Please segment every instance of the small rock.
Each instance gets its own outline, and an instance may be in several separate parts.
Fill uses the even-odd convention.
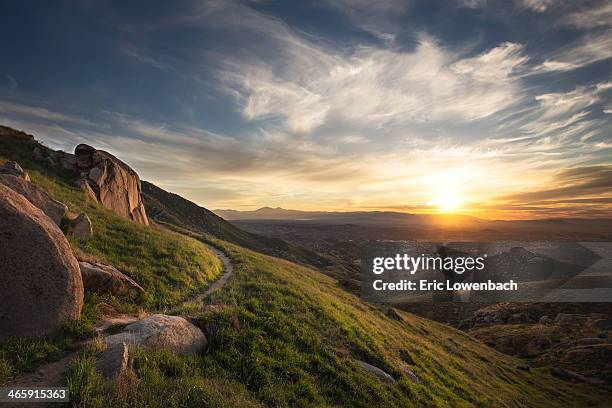
[[[135,281],[112,266],[99,263],[93,264],[81,261],[79,264],[84,287],[86,291],[101,292],[109,292],[115,295],[120,296],[126,295],[130,292],[144,292],[144,289]]]
[[[381,369],[360,360],[354,359],[354,362],[361,368],[365,371],[379,378],[383,382],[387,384],[391,384],[397,381],[390,375]]]
[[[396,309],[392,307],[388,307],[385,312],[386,315],[392,319],[396,320],[401,321],[403,320]]]
[[[182,355],[191,355],[196,354],[202,350],[207,344],[207,340],[203,332],[197,327],[182,317],[159,314],[155,314],[126,326],[122,332],[105,338],[105,344],[109,347],[116,344],[126,343],[129,346],[139,346],[148,349],[164,349]]]
[[[545,315],[539,319],[539,324],[546,325],[548,325],[552,323],[553,321],[549,316]]]
[[[403,364],[400,364],[400,370],[408,377],[411,382],[415,384],[419,384],[420,382],[418,378],[412,371],[409,367]]]
[[[93,236],[93,229],[91,221],[89,217],[85,213],[81,213],[74,221],[74,227],[72,231],[72,235],[77,238],[85,240],[91,239]]]
[[[99,356],[96,362],[97,367],[106,379],[111,380],[116,380],[127,369],[129,362],[129,350],[128,345],[124,342],[109,345]]]
[[[400,352],[400,356],[401,360],[408,364],[414,365],[415,363],[415,362],[412,356],[409,352],[405,350],[401,350]]]
[[[25,172],[19,164],[13,161],[6,161],[0,168],[0,174],[6,174],[18,177],[23,179],[30,182],[30,178],[27,172]]]
[[[522,371],[530,371],[530,367],[527,365],[521,365],[517,366],[517,370],[518,369]]]

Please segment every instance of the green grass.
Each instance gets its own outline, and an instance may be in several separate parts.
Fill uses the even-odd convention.
[[[86,294],[84,311],[81,319],[48,339],[9,341],[0,344],[0,383],[12,375],[33,370],[43,363],[61,358],[77,339],[89,336],[95,322],[102,314],[113,310],[126,313],[134,313],[140,310],[164,312],[205,288],[222,273],[222,263],[206,245],[192,238],[154,226],[147,227],[122,218],[97,203],[89,201],[81,190],[74,186],[75,174],[34,164],[27,158],[32,147],[30,141],[0,135],[0,164],[9,159],[17,160],[28,173],[34,183],[68,206],[70,217],[85,211],[93,223],[94,238],[88,241],[67,237],[77,257],[84,260],[99,261],[111,264],[137,281],[145,290],[145,294],[118,298],[108,294]],[[66,219],[63,225],[64,230],[70,224]]]
[[[338,287],[336,281],[316,271],[285,261],[259,254],[221,241],[211,241],[229,254],[235,266],[235,273],[224,288],[212,294],[208,303],[225,305],[216,312],[202,312],[195,321],[208,334],[209,346],[201,356],[180,357],[162,353],[136,352],[133,370],[115,386],[101,380],[87,356],[80,360],[80,369],[73,370],[69,377],[73,397],[79,402],[111,401],[114,406],[162,406],[204,406],[229,406],[222,401],[198,399],[208,392],[196,386],[212,381],[233,384],[228,392],[234,398],[241,398],[245,405],[258,401],[268,406],[301,406],[496,407],[604,406],[609,396],[583,385],[568,387],[542,370],[520,371],[521,361],[497,352],[462,332],[401,311],[402,320],[391,319],[375,306],[365,303]],[[356,366],[352,358],[358,358],[385,370],[398,380],[396,384],[386,385]],[[414,385],[402,370],[406,353],[415,361],[407,365],[421,381]],[[193,396],[185,386],[199,389]]]
[[[16,159],[29,171],[34,182],[68,205],[74,215],[84,210],[93,221],[95,238],[90,241],[69,240],[79,256],[110,262],[135,279],[146,289],[148,295],[119,299],[109,295],[88,294],[82,319],[47,339],[7,342],[0,345],[0,377],[34,369],[41,363],[59,358],[80,339],[89,335],[94,321],[109,308],[129,313],[138,309],[195,313],[195,321],[206,333],[210,345],[202,354],[195,356],[178,356],[165,352],[132,351],[133,367],[115,383],[105,381],[95,367],[95,350],[89,349],[79,357],[66,376],[72,406],[117,407],[145,406],[154,407],[300,406],[409,407],[518,407],[605,406],[611,397],[604,390],[577,384],[567,385],[539,369],[520,371],[521,360],[499,353],[461,331],[400,311],[400,319],[392,319],[376,307],[341,289],[335,280],[314,270],[204,236],[198,238],[219,247],[229,255],[235,266],[234,275],[222,289],[214,293],[206,302],[222,305],[211,312],[189,305],[182,311],[180,302],[202,289],[221,272],[221,264],[208,247],[193,237],[152,227],[148,228],[122,219],[97,204],[86,201],[84,194],[73,186],[73,176],[31,164],[27,159],[29,140],[6,153],[7,141],[0,136],[0,157]],[[398,381],[387,386],[354,365],[354,357],[384,369]],[[402,369],[406,365],[420,379],[415,385]]]

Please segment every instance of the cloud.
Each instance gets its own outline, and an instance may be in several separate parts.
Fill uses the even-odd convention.
[[[0,113],[2,113],[19,116],[23,116],[50,121],[65,122],[84,125],[93,125],[93,123],[79,117],[68,115],[41,107],[30,106],[17,103],[7,102],[0,101]]]
[[[585,166],[568,169],[558,172],[550,182],[555,187],[515,194],[500,198],[513,202],[519,202],[534,205],[544,201],[566,202],[567,200],[582,199],[595,199],[596,203],[606,202],[611,198],[612,184],[612,166],[608,165],[603,165],[599,166]]]
[[[381,0],[373,2],[368,0],[327,0],[323,3],[330,7],[339,10],[344,14],[356,25],[365,31],[370,33],[379,39],[386,43],[393,43],[396,36],[396,32],[401,29],[400,17],[406,13],[412,4],[411,0]]]
[[[574,70],[580,68],[602,61],[609,60],[612,56],[612,37],[609,32],[605,32],[597,34],[592,34],[575,41],[548,55],[543,63],[535,67],[533,73],[548,72],[562,72]]]
[[[554,132],[557,139],[563,140],[570,136],[583,136],[588,130],[603,128],[601,121],[587,120],[592,108],[597,104],[603,101],[604,96],[612,87],[612,82],[605,82],[589,86],[580,86],[569,92],[548,93],[535,96],[535,100],[538,104],[538,108],[530,115],[526,117],[527,123],[519,128],[531,136],[542,136]]]
[[[517,2],[523,7],[532,10],[536,12],[544,12],[559,2],[556,0],[521,0]]]
[[[596,2],[596,6],[581,8],[568,14],[563,20],[564,23],[579,28],[592,28],[605,27],[609,28],[612,21],[612,2],[605,0]]]
[[[458,121],[467,122],[484,118],[509,106],[521,99],[520,80],[514,74],[527,60],[521,45],[507,42],[472,57],[463,58],[445,49],[429,36],[421,34],[418,46],[411,52],[403,52],[387,48],[360,47],[345,53],[330,51],[298,37],[287,43],[277,60],[228,61],[221,77],[231,93],[237,95],[245,118],[252,120],[276,118],[294,132],[309,132],[330,120],[367,124],[378,124],[441,121]]]

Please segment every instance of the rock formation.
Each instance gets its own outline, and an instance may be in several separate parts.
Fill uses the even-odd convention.
[[[86,291],[103,292],[109,292],[115,295],[120,296],[125,295],[131,292],[144,292],[144,289],[132,279],[121,272],[112,266],[99,263],[93,264],[86,262],[79,262],[80,269],[84,287]]]
[[[19,164],[13,161],[8,161],[1,166],[0,167],[0,174],[7,174],[22,178],[27,181],[31,181],[29,175],[23,170]]]
[[[92,223],[89,217],[85,213],[81,213],[74,221],[74,226],[71,233],[74,237],[85,240],[93,238],[93,230]]]
[[[75,148],[76,162],[76,169],[94,192],[97,200],[105,206],[122,216],[148,226],[148,220],[141,195],[141,184],[137,173],[127,165],[112,155],[84,144],[80,144]]]
[[[47,193],[29,181],[25,178],[7,174],[0,174],[0,183],[23,196],[35,206],[40,209],[55,222],[56,225],[60,225],[63,217],[67,210],[67,206],[64,204],[54,199]]]
[[[157,314],[150,316],[126,326],[122,332],[105,338],[106,347],[111,347],[117,344],[125,343],[129,346],[133,345],[143,347],[147,349],[165,349],[180,355],[190,355],[198,353],[207,345],[207,340],[203,332],[197,327],[182,317]]]
[[[83,287],[78,264],[64,235],[51,219],[24,197],[0,183],[0,259],[2,263],[0,269],[0,340],[12,337],[29,338],[47,335],[64,324],[79,317],[83,302]]]

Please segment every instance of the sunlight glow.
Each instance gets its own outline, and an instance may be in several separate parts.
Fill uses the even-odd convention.
[[[437,207],[440,212],[447,213],[451,213],[455,211],[460,208],[463,203],[463,201],[458,193],[449,189],[444,191],[439,191],[434,201],[435,206]]]

